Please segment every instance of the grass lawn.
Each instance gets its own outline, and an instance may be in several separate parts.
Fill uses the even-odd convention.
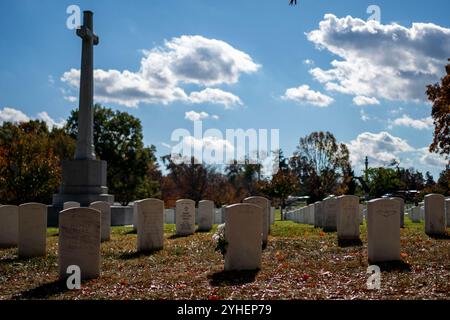
[[[310,226],[278,221],[273,227],[268,246],[263,253],[262,270],[256,273],[224,273],[222,255],[214,251],[214,244],[211,239],[213,233],[197,233],[193,236],[181,238],[170,237],[175,233],[175,225],[165,225],[165,247],[162,251],[147,255],[135,255],[136,237],[128,227],[113,227],[111,241],[101,245],[102,255],[101,278],[82,283],[82,289],[69,291],[58,281],[57,254],[57,229],[48,229],[47,257],[28,260],[18,260],[16,249],[0,250],[0,299],[425,299],[450,299],[450,239],[433,239],[424,234],[424,225],[412,223],[406,218],[406,228],[401,230],[401,248],[403,264],[382,266],[381,290],[367,290],[367,243],[366,226],[361,226],[362,246],[338,247],[336,233],[325,233]]]

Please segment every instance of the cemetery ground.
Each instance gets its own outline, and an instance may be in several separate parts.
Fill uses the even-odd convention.
[[[406,217],[406,228],[401,230],[401,249],[402,263],[380,265],[382,272],[380,290],[367,290],[367,242],[366,225],[361,226],[361,243],[338,247],[336,232],[326,233],[312,226],[277,220],[272,229],[267,248],[263,252],[262,271],[223,273],[223,259],[220,253],[214,251],[215,247],[212,237],[216,227],[209,233],[200,233],[187,237],[175,237],[175,225],[165,225],[165,250],[144,254],[136,254],[136,236],[131,227],[112,227],[111,241],[101,244],[102,263],[101,268],[101,278],[82,282],[81,290],[67,290],[65,283],[58,282],[57,250],[58,240],[58,229],[47,229],[47,257],[22,260],[17,259],[17,249],[0,249],[0,299],[223,299],[444,299],[450,299],[450,237],[441,239],[431,238],[425,234],[423,223],[413,223]]]

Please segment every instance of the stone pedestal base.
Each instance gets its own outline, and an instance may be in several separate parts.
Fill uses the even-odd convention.
[[[62,181],[59,194],[54,194],[52,204],[48,209],[48,222],[49,226],[58,226],[58,213],[62,210],[64,202],[71,201],[75,201],[80,203],[82,207],[88,207],[92,202],[99,201],[103,201],[114,204],[114,196],[108,194],[107,181],[107,165],[106,161],[98,160],[67,160],[62,162]]]

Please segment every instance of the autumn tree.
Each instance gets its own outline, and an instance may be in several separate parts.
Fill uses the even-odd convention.
[[[276,199],[280,201],[281,215],[282,220],[283,218],[283,211],[286,206],[286,201],[289,196],[292,195],[299,190],[299,186],[297,177],[290,167],[288,159],[284,157],[282,150],[275,151],[275,158],[278,162],[278,170],[272,174],[271,178],[261,183],[261,191],[266,195],[272,199]]]
[[[207,184],[209,172],[209,168],[202,164],[197,162],[193,156],[189,161],[178,161],[178,159],[173,159],[170,155],[161,157],[168,173],[165,183],[165,187],[163,190],[164,199],[169,198],[187,198],[198,202],[206,198]],[[168,185],[171,188],[167,188]]]
[[[341,193],[347,193],[348,189],[346,185],[348,182],[347,175],[352,174],[349,158],[349,151],[345,144],[338,143],[332,133],[328,132],[314,132],[309,135],[300,139],[299,144],[296,151],[290,160],[290,165],[293,171],[297,176],[299,181],[301,194],[309,196],[309,203],[313,203],[322,199],[329,194],[335,194],[339,191]]]
[[[450,63],[446,67],[446,76],[440,80],[442,82],[427,86],[427,92],[428,98],[432,103],[432,110],[431,114],[434,122],[434,130],[433,141],[429,148],[430,152],[438,153],[444,155],[448,158],[450,153]]]
[[[48,129],[45,123],[40,121],[31,121],[18,124],[4,123],[0,128],[0,202],[4,204],[13,204],[17,205],[28,202],[37,202],[48,204],[52,202],[52,196],[57,190],[59,186],[61,177],[60,160],[52,147],[55,143],[52,139]]]
[[[262,165],[259,163],[255,163],[251,162],[247,157],[243,163],[239,162],[235,160],[229,163],[225,168],[225,173],[228,178],[229,182],[233,185],[236,194],[235,198],[243,200],[244,197],[259,195],[259,183],[261,176]]]
[[[137,118],[125,112],[115,111],[97,104],[94,107],[94,140],[96,156],[108,162],[107,176],[110,193],[114,194],[116,200],[125,205],[134,200],[150,197],[160,197],[160,181],[155,180],[154,177],[160,177],[158,173],[159,169],[155,155],[156,151],[155,146],[145,147],[143,141],[143,137],[141,121]],[[67,122],[66,130],[72,137],[76,137],[78,130],[78,110],[73,110]]]

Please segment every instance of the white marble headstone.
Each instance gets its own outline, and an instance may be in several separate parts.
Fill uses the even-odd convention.
[[[47,218],[47,206],[39,203],[27,203],[19,206],[19,227],[18,250],[19,258],[28,258],[44,256],[46,255]]]
[[[176,234],[181,236],[190,235],[195,233],[195,201],[188,199],[181,199],[176,201]]]
[[[157,199],[146,199],[136,202],[137,218],[137,251],[140,252],[159,250],[163,249],[164,241],[164,201]]]
[[[198,229],[201,231],[210,231],[212,227],[214,218],[215,210],[215,206],[213,201],[209,200],[203,200],[198,203],[199,220],[199,225]]]
[[[445,211],[445,197],[440,194],[429,194],[424,197],[425,203],[425,233],[429,235],[442,235],[446,234]]]
[[[397,201],[392,199],[384,198],[369,201],[367,209],[368,210],[367,217],[368,247],[368,258],[369,262],[375,264],[379,262],[396,261],[400,260],[400,208]]]
[[[60,280],[68,277],[67,270],[68,267],[74,265],[79,267],[81,271],[81,279],[87,279],[98,278],[100,275],[100,254],[101,232],[101,212],[91,208],[71,208],[61,212],[59,216],[59,234],[58,261]]]
[[[225,260],[225,271],[238,270],[255,270],[261,268],[262,252],[262,234],[263,216],[261,207],[253,204],[245,203],[243,204],[237,204],[226,207],[225,238],[228,244],[226,249]]]
[[[101,240],[102,242],[111,240],[110,239],[111,227],[111,207],[109,203],[102,201],[97,201],[99,202],[94,202],[90,204],[90,208],[92,208],[100,211],[101,213]]]
[[[337,222],[338,206],[338,202],[337,198],[333,197],[325,200],[324,201],[324,208],[323,206],[324,214],[324,222],[323,229],[326,231],[337,231]]]
[[[445,203],[446,205],[446,226],[449,227],[450,227],[450,199],[446,199]]]
[[[359,229],[360,223],[359,203],[359,199],[357,196],[349,195],[345,195],[337,198],[338,200],[337,228],[337,233],[338,239],[343,240],[358,240],[360,235]]]
[[[7,248],[16,247],[18,244],[18,207],[11,205],[2,205],[0,208],[0,248]]]
[[[67,201],[69,202],[64,202],[63,206],[63,210],[64,210],[72,208],[78,208],[80,207],[80,203],[79,202],[71,201]]]
[[[263,243],[264,247],[267,243],[268,239],[270,220],[269,222],[270,201],[266,198],[258,196],[252,196],[254,197],[249,197],[243,200],[243,204],[244,203],[254,204],[262,208],[262,219],[263,223],[262,228],[263,239]]]

